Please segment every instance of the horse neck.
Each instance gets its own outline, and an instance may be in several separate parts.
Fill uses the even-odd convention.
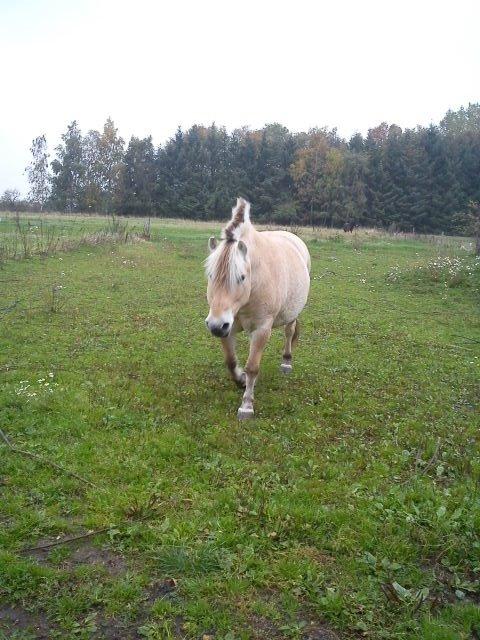
[[[244,224],[242,228],[241,234],[239,238],[241,240],[249,247],[255,244],[255,240],[259,233],[249,221],[248,223]]]
[[[252,272],[257,272],[262,263],[261,256],[262,251],[258,240],[261,234],[255,229],[253,225],[249,223],[243,231],[242,229],[242,234],[240,238],[246,244],[248,249]]]

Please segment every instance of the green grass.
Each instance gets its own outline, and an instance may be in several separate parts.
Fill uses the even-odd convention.
[[[388,278],[393,266],[406,273],[438,255],[466,254],[462,249],[408,238],[306,234],[313,260],[311,293],[291,377],[280,375],[282,333],[275,332],[264,356],[256,393],[256,420],[241,424],[235,418],[241,395],[225,373],[219,343],[205,332],[203,320],[207,313],[202,265],[209,234],[218,226],[154,222],[152,242],[85,247],[47,257],[7,262],[0,272],[0,424],[15,446],[47,458],[91,481],[95,487],[0,445],[0,613],[22,612],[25,620],[17,625],[0,620],[0,637],[41,638],[40,626],[50,638],[197,638],[205,634],[220,638],[340,638],[465,640],[479,636],[480,511],[478,430],[479,358],[478,272],[452,287],[427,276]],[[22,549],[60,538],[106,527],[108,532],[30,555]],[[81,223],[98,229],[105,221],[93,219]],[[248,341],[240,339],[240,353],[245,359]]]

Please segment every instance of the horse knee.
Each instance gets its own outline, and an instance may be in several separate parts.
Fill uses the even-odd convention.
[[[258,375],[259,371],[259,366],[255,365],[250,365],[247,363],[245,370],[246,374],[251,377],[255,377]]]

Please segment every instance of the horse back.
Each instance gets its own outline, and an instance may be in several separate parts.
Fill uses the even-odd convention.
[[[260,233],[266,236],[270,236],[273,241],[287,242],[291,245],[293,245],[300,255],[306,265],[309,273],[311,268],[311,258],[306,244],[296,235],[290,232],[282,230],[278,230],[274,231],[264,231]]]

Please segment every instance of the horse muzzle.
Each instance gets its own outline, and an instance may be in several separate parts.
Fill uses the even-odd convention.
[[[213,336],[217,337],[224,338],[228,336],[230,332],[232,324],[229,322],[224,322],[218,323],[211,321],[210,322],[207,318],[206,323],[207,327]]]

